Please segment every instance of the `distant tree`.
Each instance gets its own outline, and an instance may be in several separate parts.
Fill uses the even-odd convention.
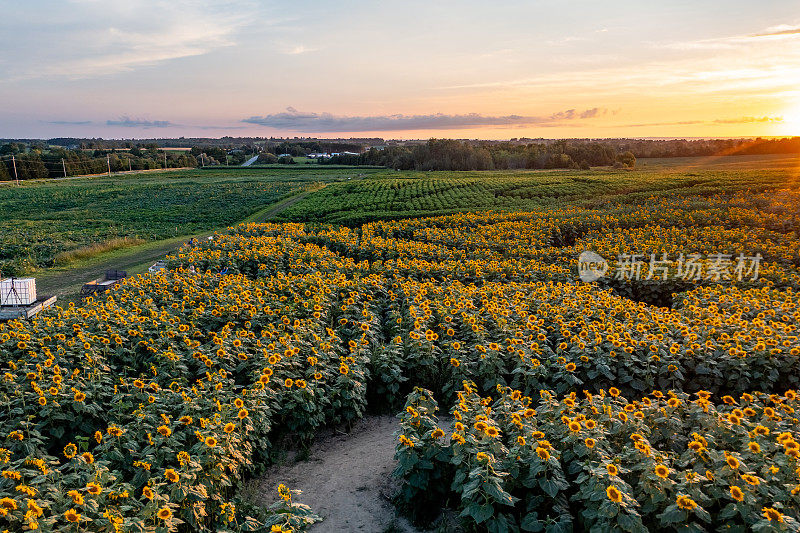
[[[635,168],[636,159],[635,155],[630,151],[626,151],[617,155],[617,161],[623,165],[629,168]]]

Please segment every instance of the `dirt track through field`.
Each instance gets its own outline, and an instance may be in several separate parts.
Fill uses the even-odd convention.
[[[368,416],[356,423],[350,434],[334,434],[318,438],[312,446],[308,461],[293,462],[287,459],[287,464],[272,466],[262,478],[251,481],[247,491],[257,503],[268,505],[277,500],[277,486],[281,483],[292,489],[298,489],[303,492],[297,500],[307,505],[325,519],[311,528],[311,533],[345,532],[381,533],[385,532],[410,533],[419,532],[406,519],[397,516],[393,505],[389,499],[396,489],[396,483],[391,476],[394,466],[395,431],[399,428],[397,419],[391,416]]]

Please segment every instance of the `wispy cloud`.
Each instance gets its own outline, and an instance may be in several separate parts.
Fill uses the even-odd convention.
[[[247,118],[242,122],[283,130],[310,132],[400,131],[405,130],[442,130],[474,127],[495,126],[551,125],[559,122],[593,118],[607,110],[599,108],[594,108],[583,111],[571,109],[544,116],[525,116],[521,115],[487,116],[476,113],[463,114],[391,115],[365,116],[343,116],[327,113],[301,112],[289,106],[285,112]]]
[[[723,118],[711,120],[698,120],[678,121],[656,122],[626,124],[622,127],[642,127],[665,126],[705,125],[743,124],[754,123],[779,123],[783,122],[783,117],[771,117],[767,116],[761,117],[754,117],[744,116],[746,117],[727,118]]]
[[[173,126],[177,126],[169,121],[159,120],[153,121],[136,118],[132,118],[127,116],[122,116],[115,120],[106,120],[106,126],[126,127],[133,128],[164,128]]]
[[[0,76],[7,81],[41,78],[59,78],[80,79],[112,74],[175,59],[201,55],[234,44],[236,31],[250,21],[245,13],[254,14],[252,2],[238,3],[227,0],[177,0],[166,2],[155,0],[140,0],[133,5],[126,0],[107,0],[101,1],[74,0],[62,4],[58,3],[46,10],[36,7],[35,2],[29,7],[22,3],[15,7],[15,17],[4,17],[5,22],[0,22],[0,48],[10,55],[25,57],[25,61],[14,62],[14,70]],[[57,37],[50,36],[57,30]]]
[[[772,117],[768,116],[758,117],[747,116],[743,117],[724,119],[718,119],[714,120],[714,123],[719,124],[734,124],[757,123],[779,123],[784,121],[783,117]]]
[[[691,50],[706,49],[710,50],[733,49],[744,47],[749,47],[762,43],[772,41],[779,41],[787,39],[792,39],[800,36],[800,25],[791,25],[783,24],[770,27],[756,33],[733,35],[728,36],[688,41],[681,41],[665,43],[661,43],[661,46],[674,49],[683,50]]]
[[[312,52],[318,51],[319,49],[314,47],[310,47],[302,45],[296,45],[292,46],[281,46],[281,52],[288,55],[299,55]]]
[[[78,121],[58,120],[52,121],[45,121],[46,124],[59,125],[87,125],[93,123],[87,120],[83,121]]]
[[[769,29],[762,33],[753,34],[752,37],[763,37],[786,36],[792,36],[800,34],[800,26],[781,25]]]

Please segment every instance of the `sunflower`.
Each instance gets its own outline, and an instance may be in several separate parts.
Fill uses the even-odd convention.
[[[606,493],[609,500],[615,503],[620,503],[623,497],[622,493],[613,485],[609,485],[606,490]]]
[[[0,499],[0,507],[4,509],[11,510],[15,510],[19,507],[18,506],[16,501],[8,497],[3,497],[5,498]]]
[[[744,493],[740,487],[733,485],[730,488],[730,494],[733,499],[739,502],[743,501],[744,497]]]
[[[93,454],[89,452],[84,452],[86,453],[81,454],[82,459],[88,464],[93,464],[94,462],[94,458]]]
[[[606,465],[606,466],[608,474],[612,476],[617,476],[619,472],[617,466],[611,463],[610,463]]]
[[[750,485],[754,486],[758,486],[760,483],[760,479],[752,475],[747,474],[743,474],[742,473],[741,478]]]
[[[213,437],[210,436],[205,439],[205,445],[212,448],[216,446],[217,444],[217,440]]]
[[[679,508],[687,510],[691,510],[697,507],[697,503],[692,499],[688,496],[684,495],[679,495],[676,500],[676,503]]]
[[[246,409],[243,408],[238,411],[237,416],[239,419],[243,419],[248,417],[249,413],[247,409]]]
[[[77,453],[77,447],[74,443],[70,443],[65,446],[65,447],[63,451],[64,454],[67,459],[71,459],[74,458]]]
[[[162,508],[158,510],[157,515],[159,519],[164,520],[169,520],[172,516],[172,511],[167,507],[162,507]]]
[[[229,423],[224,426],[224,432],[228,434],[232,433],[235,429],[235,425],[233,423]]]
[[[539,458],[543,461],[548,461],[550,457],[550,453],[547,449],[540,446],[536,448],[536,452]]]
[[[585,440],[585,444],[587,448],[592,449],[596,444],[596,443],[595,439],[591,438],[586,438]]]
[[[773,508],[768,507],[764,507],[762,510],[762,514],[768,521],[772,521],[783,522],[783,516],[780,512]]]
[[[173,469],[166,469],[164,474],[167,481],[174,483],[179,482],[180,478],[179,474]]]
[[[149,486],[145,486],[142,491],[142,495],[149,500],[152,500],[155,496],[153,491]]]
[[[80,521],[81,519],[81,514],[79,513],[74,509],[68,509],[64,514],[65,519],[69,522],[76,523]]]
[[[157,428],[157,432],[161,435],[165,437],[169,437],[172,433],[170,428],[165,425],[162,425]]]
[[[666,466],[662,464],[658,464],[655,468],[654,471],[657,476],[663,479],[667,479],[669,476],[669,470]]]

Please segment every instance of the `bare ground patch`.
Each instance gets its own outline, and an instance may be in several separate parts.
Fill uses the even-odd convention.
[[[416,533],[420,532],[403,517],[398,517],[390,500],[397,488],[397,482],[390,476],[395,466],[394,456],[395,440],[394,433],[398,428],[397,420],[391,416],[368,416],[359,421],[348,434],[332,433],[320,435],[312,446],[308,460],[296,462],[291,454],[283,464],[272,466],[262,477],[252,480],[245,489],[255,503],[269,505],[277,499],[277,486],[281,483],[303,492],[297,500],[308,505],[325,520],[311,528],[313,533],[335,532],[394,533]]]

